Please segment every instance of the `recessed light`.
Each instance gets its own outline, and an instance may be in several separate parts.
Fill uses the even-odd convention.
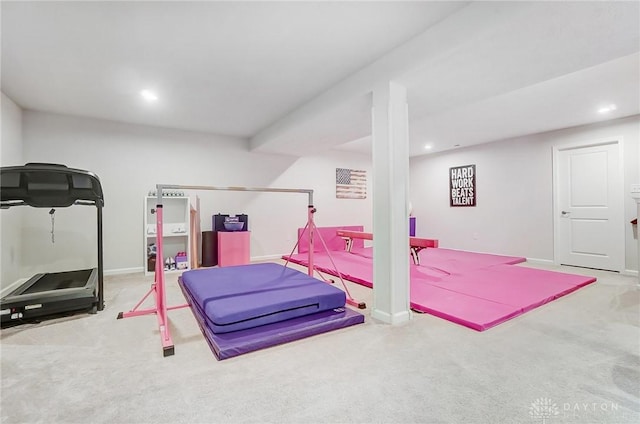
[[[158,96],[153,91],[149,90],[142,90],[140,93],[140,94],[145,100],[149,102],[153,102],[158,100]]]
[[[610,104],[610,105],[603,107],[598,110],[599,113],[604,114],[602,113],[607,113],[613,111],[617,109],[617,106],[614,104]]]
[[[423,147],[427,150],[428,150],[432,149],[432,145],[428,144]]]

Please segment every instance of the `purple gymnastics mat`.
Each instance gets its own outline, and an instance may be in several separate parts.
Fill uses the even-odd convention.
[[[207,324],[207,321],[198,308],[194,306],[192,298],[182,279],[178,278],[179,284],[204,336],[210,348],[218,360],[222,360],[269,347],[290,342],[315,335],[363,323],[364,315],[346,308],[337,308],[261,326],[233,332],[217,334],[213,333]]]
[[[184,285],[188,290],[196,307],[207,321],[207,325],[213,333],[227,333],[259,326],[336,308],[344,307],[346,299],[345,292],[337,288],[297,270],[273,263],[255,264],[195,270],[184,272],[182,278]]]

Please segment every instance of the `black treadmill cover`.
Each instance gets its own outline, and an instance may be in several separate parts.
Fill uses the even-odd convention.
[[[4,208],[21,205],[28,205],[34,207],[67,207],[77,203],[93,205],[100,207],[104,206],[104,199],[101,184],[98,176],[88,171],[71,168],[60,164],[38,163],[28,163],[23,166],[0,167],[0,205]]]

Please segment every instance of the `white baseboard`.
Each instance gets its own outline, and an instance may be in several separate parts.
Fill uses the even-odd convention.
[[[637,277],[639,275],[639,271],[637,270],[630,270],[626,269],[620,273],[623,275],[629,276],[633,276]]]
[[[270,255],[254,256],[250,258],[251,262],[255,262],[266,261],[281,259],[283,255],[281,254],[278,254],[274,255]]]
[[[408,322],[411,318],[410,311],[403,311],[392,314],[378,309],[374,309],[371,314],[372,318],[381,321],[385,323],[394,325],[403,323]]]
[[[526,258],[527,262],[534,264],[547,265],[554,265],[554,261],[552,260],[546,259],[530,258]]]
[[[138,273],[143,273],[144,271],[144,267],[135,267],[131,268],[126,268],[114,269],[104,270],[104,274],[105,276],[112,275],[131,274]]]

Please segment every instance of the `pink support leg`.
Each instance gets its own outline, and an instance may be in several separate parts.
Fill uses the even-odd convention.
[[[156,296],[157,314],[159,329],[161,337],[161,341],[163,348],[163,355],[168,356],[174,354],[174,346],[171,337],[168,322],[166,302],[165,279],[163,261],[156,260]],[[164,258],[163,253],[163,209],[161,205],[156,209],[157,221],[157,238],[158,242],[157,253],[157,257]]]
[[[341,282],[346,294],[346,303],[352,306],[356,307],[360,309],[366,309],[366,303],[356,300],[352,297],[344,280],[341,273],[339,272],[331,254],[324,240],[318,231],[318,236],[331,262],[333,267],[337,274]],[[314,226],[316,225],[312,223]]]
[[[308,263],[308,275],[313,277],[314,268],[314,232],[315,228],[314,219],[314,214],[316,210],[313,205],[309,205],[308,210],[308,220],[307,225],[309,233]]]
[[[174,354],[174,345],[171,338],[167,313],[168,310],[183,308],[188,306],[188,304],[170,307],[167,307],[166,302],[165,277],[163,262],[163,210],[162,205],[157,205],[156,209],[157,241],[156,266],[155,271],[154,282],[150,289],[134,307],[131,311],[125,313],[120,312],[117,318],[119,319],[151,314],[156,314],[160,333],[163,350],[163,356],[169,356]],[[141,305],[152,293],[154,295],[155,307],[146,309],[138,310]]]
[[[309,233],[308,264],[308,275],[313,277],[315,266],[313,261],[314,247],[314,242],[316,231],[316,227],[314,221],[314,214],[317,210],[311,205],[308,206],[308,220],[307,225]],[[366,308],[366,303],[354,300],[349,291],[347,286],[337,268],[328,248],[321,235],[320,232],[317,232],[318,237],[329,257],[335,270],[339,277],[346,294],[346,303],[357,308],[362,309]]]

